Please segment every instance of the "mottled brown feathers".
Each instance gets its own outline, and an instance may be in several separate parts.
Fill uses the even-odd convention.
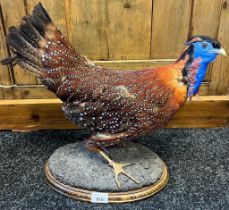
[[[40,3],[35,7],[31,16],[26,16],[20,26],[11,28],[7,37],[7,42],[15,53],[14,57],[3,60],[2,64],[18,64],[39,77],[44,84],[60,98],[64,102],[63,109],[66,117],[73,122],[89,129],[94,133],[91,138],[87,141],[89,145],[103,146],[109,146],[120,142],[127,138],[141,135],[152,131],[157,128],[164,126],[174,114],[183,104],[186,98],[187,92],[187,87],[182,81],[182,70],[185,68],[188,58],[187,56],[181,57],[176,63],[163,67],[146,69],[139,71],[111,70],[97,66],[84,57],[80,56],[78,52],[74,49],[59,30],[55,26],[50,17]]]

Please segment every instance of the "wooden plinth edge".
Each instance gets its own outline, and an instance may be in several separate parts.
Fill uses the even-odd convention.
[[[131,202],[144,199],[153,195],[157,193],[163,189],[166,185],[169,179],[169,176],[168,169],[164,162],[163,161],[164,167],[162,168],[164,168],[163,172],[159,180],[155,183],[149,186],[144,187],[140,189],[123,192],[116,192],[114,193],[106,192],[108,195],[108,203],[122,203]],[[91,196],[93,191],[81,189],[76,187],[72,187],[64,184],[57,180],[51,173],[48,166],[48,161],[47,161],[44,168],[45,178],[49,186],[53,187],[52,188],[60,193],[77,200],[86,201],[91,202]],[[101,193],[105,193],[103,192],[98,192]]]

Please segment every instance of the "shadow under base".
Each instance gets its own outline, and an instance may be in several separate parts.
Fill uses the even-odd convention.
[[[45,176],[48,184],[56,190],[61,193],[78,200],[101,203],[118,203],[129,202],[144,199],[160,191],[168,183],[168,170],[164,162],[153,152],[147,148],[135,143],[127,143],[124,147],[118,146],[109,148],[109,152],[112,160],[122,163],[133,163],[133,164],[124,168],[130,175],[137,179],[140,183],[138,184],[134,182],[127,177],[121,174],[119,178],[121,186],[119,189],[115,181],[113,169],[108,164],[99,154],[88,152],[84,147],[84,142],[77,142],[75,143],[66,145],[57,149],[45,164]]]

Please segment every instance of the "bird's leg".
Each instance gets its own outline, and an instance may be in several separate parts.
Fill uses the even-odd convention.
[[[113,167],[114,172],[115,176],[115,180],[118,187],[120,188],[121,186],[119,180],[119,175],[122,174],[126,176],[132,180],[136,183],[139,184],[139,181],[138,181],[133,177],[126,172],[123,168],[127,166],[131,165],[131,163],[118,163],[114,161],[100,148],[95,146],[94,148],[91,144],[88,148],[88,145],[85,146],[91,151],[99,153],[104,159],[108,161],[109,165]]]
[[[102,152],[103,151],[111,160],[112,156],[112,155],[108,149],[108,148],[100,146]]]

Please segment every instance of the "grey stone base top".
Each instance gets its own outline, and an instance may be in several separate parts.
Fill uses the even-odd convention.
[[[119,178],[121,184],[121,188],[119,189],[116,184],[112,167],[109,166],[107,161],[98,154],[89,152],[85,148],[83,142],[77,142],[75,143],[66,145],[57,149],[49,159],[49,169],[54,177],[59,181],[70,186],[94,191],[107,192],[111,192],[126,191],[140,188],[154,183],[161,177],[163,170],[163,162],[157,155],[147,148],[135,143],[128,143],[124,146],[118,146],[109,148],[109,151],[113,160],[123,163],[133,163],[133,165],[127,166],[123,169],[138,180],[140,184],[135,183],[124,175],[120,175]]]

